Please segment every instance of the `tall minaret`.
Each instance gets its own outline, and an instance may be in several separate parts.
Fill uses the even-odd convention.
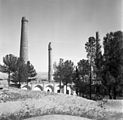
[[[52,79],[52,61],[51,54],[52,56],[51,52],[52,54],[51,42],[49,42],[48,47],[48,81],[50,82]]]
[[[28,38],[27,31],[28,33],[27,29],[28,21],[25,17],[22,17],[21,24],[21,35],[20,48],[20,59],[24,61],[26,63],[28,60],[28,39],[27,36]]]

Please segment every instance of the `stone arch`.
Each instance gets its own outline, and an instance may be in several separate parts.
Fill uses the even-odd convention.
[[[60,88],[58,83],[56,86],[55,84],[55,93],[60,93]]]
[[[66,86],[64,86],[64,94],[68,94],[71,95],[71,89],[69,85],[67,87],[67,92],[66,90]]]
[[[64,93],[64,85],[61,85],[61,92],[60,89],[60,85],[58,85],[60,84],[56,85],[55,90],[56,88],[56,93]]]
[[[49,92],[54,92],[54,87],[51,85],[47,85],[46,87],[46,91]]]
[[[31,87],[27,85],[24,85],[24,87],[23,85],[21,89],[27,90],[31,90]]]
[[[32,89],[38,91],[43,91],[43,87],[41,85],[37,85]]]

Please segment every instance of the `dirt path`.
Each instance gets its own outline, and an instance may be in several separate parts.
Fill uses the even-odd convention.
[[[26,119],[24,120],[92,120],[90,119],[76,116],[64,115],[43,115],[45,116],[34,117]]]

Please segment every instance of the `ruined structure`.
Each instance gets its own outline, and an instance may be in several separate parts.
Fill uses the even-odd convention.
[[[99,38],[99,32],[96,32],[96,40],[100,39]]]
[[[22,17],[21,24],[21,35],[20,48],[20,59],[24,61],[26,63],[28,60],[28,34],[27,36],[28,32],[28,28],[27,30],[28,24],[28,20],[24,17]]]
[[[40,82],[36,81],[31,81],[27,86],[27,83],[25,83],[21,84],[21,89],[27,89],[39,91],[53,92],[58,93],[60,92],[59,83],[53,81],[52,76],[53,71],[52,68],[52,53],[51,42],[49,42],[48,47],[48,81],[45,81],[41,80]],[[28,28],[27,30],[28,24],[28,20],[24,17],[22,17],[21,24],[21,33],[20,48],[20,59],[26,63],[28,60]],[[69,95],[73,94],[73,90],[71,89],[71,85],[68,85],[68,86],[67,90],[70,92],[67,92]],[[66,90],[66,86],[64,86],[63,91],[64,94],[66,94]]]
[[[52,79],[52,53],[51,42],[49,42],[48,47],[48,81],[50,82]]]

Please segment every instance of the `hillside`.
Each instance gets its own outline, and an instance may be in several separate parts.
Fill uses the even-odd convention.
[[[62,94],[51,93],[31,91],[26,91],[18,89],[12,88],[6,89],[8,88],[5,89],[0,91],[0,120],[19,120],[27,118],[45,115],[66,115],[79,116],[83,118],[93,119],[100,120],[111,120],[109,119],[120,120],[123,116],[123,110],[121,106],[123,106],[123,100],[110,101],[98,101],[98,102],[86,99],[81,97],[73,96]]]

